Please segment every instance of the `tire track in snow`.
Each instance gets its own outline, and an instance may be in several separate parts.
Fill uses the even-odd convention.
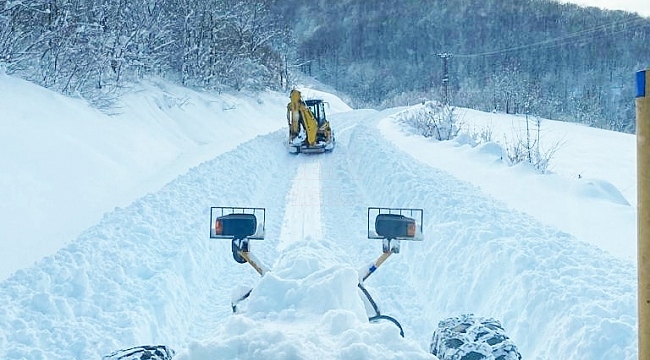
[[[351,147],[364,145],[350,142],[350,136],[358,125],[379,116],[377,111],[360,110],[339,114],[332,115],[330,119],[337,130],[337,147],[328,159],[322,159],[321,180],[323,189],[322,202],[323,221],[328,241],[336,244],[339,251],[337,255],[341,262],[359,268],[374,260],[377,254],[377,248],[368,240],[366,231],[367,207],[373,205],[367,203],[359,191],[356,175],[356,170],[352,168],[349,160]]]
[[[364,269],[382,254],[381,241],[367,239],[367,208],[376,206],[387,207],[397,207],[404,206],[404,199],[413,200],[412,191],[401,192],[399,186],[384,186],[373,190],[386,194],[386,198],[378,198],[368,193],[365,179],[369,177],[380,179],[388,177],[396,170],[386,165],[400,156],[387,151],[394,147],[377,133],[371,143],[359,138],[359,133],[373,133],[372,125],[398,110],[390,109],[382,112],[371,112],[361,111],[344,114],[346,118],[341,120],[355,123],[355,127],[337,139],[336,159],[327,162],[323,169],[323,198],[329,198],[330,202],[324,201],[323,214],[327,238],[336,243],[340,249],[339,256],[343,262],[360,270]],[[403,326],[406,337],[417,340],[424,352],[428,352],[428,342],[421,339],[430,336],[433,329],[421,313],[421,306],[416,295],[418,288],[403,280],[408,274],[408,257],[403,254],[420,250],[417,243],[412,246],[402,241],[402,253],[392,255],[376,272],[364,282],[366,287],[383,314],[394,316]],[[378,157],[358,150],[366,147],[369,153],[378,152]],[[422,328],[427,328],[426,334],[417,334]],[[389,200],[392,195],[400,201]],[[367,166],[358,166],[361,162]]]
[[[282,224],[277,251],[281,252],[294,242],[304,240],[321,241],[323,238],[321,215],[321,201],[320,162],[316,155],[297,155],[295,160],[298,165],[296,174],[292,182],[291,188],[286,199],[286,209]]]

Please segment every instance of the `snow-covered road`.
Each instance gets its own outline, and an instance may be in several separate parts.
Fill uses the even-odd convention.
[[[260,136],[190,170],[161,189],[113,211],[56,254],[18,272],[0,284],[0,359],[96,359],[114,350],[140,344],[164,343],[180,351],[180,359],[281,358],[432,358],[427,345],[439,319],[468,312],[500,319],[526,359],[634,359],[636,343],[634,290],[636,275],[634,266],[487,197],[478,188],[416,161],[384,139],[375,125],[399,109],[381,112],[361,110],[331,115],[338,146],[331,154],[291,156],[282,146],[284,130]],[[407,243],[365,282],[384,313],[399,319],[407,336],[403,340],[391,323],[368,324],[356,286],[357,271],[381,254],[381,243],[365,238],[368,206],[424,208],[424,242]],[[273,270],[261,279],[250,266],[233,262],[229,242],[208,239],[210,206],[250,206],[266,208],[266,241],[251,241],[251,251]],[[231,315],[230,296],[238,286],[255,287],[239,314]]]

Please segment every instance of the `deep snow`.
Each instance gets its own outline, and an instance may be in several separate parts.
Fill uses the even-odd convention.
[[[463,140],[438,142],[412,135],[396,119],[409,108],[352,110],[334,96],[311,89],[305,96],[325,96],[338,145],[333,153],[316,156],[289,155],[284,147],[286,94],[205,94],[157,81],[144,82],[139,92],[126,97],[120,116],[107,116],[74,101],[9,76],[0,75],[0,105],[3,109],[0,137],[0,244],[2,248],[0,294],[0,359],[47,359],[100,358],[114,350],[140,344],[165,343],[177,350],[179,359],[354,358],[435,358],[426,352],[433,330],[442,318],[468,313],[499,318],[525,359],[636,359],[636,230],[635,136],[544,120],[545,140],[561,139],[564,143],[553,159],[553,173],[541,175],[524,166],[507,167],[495,142],[472,147]],[[424,209],[424,242],[403,242],[401,252],[390,257],[365,284],[384,313],[397,318],[405,329],[405,339],[391,323],[369,324],[357,286],[358,271],[381,255],[381,242],[366,239],[368,206],[416,207]],[[266,241],[252,241],[252,252],[272,270],[261,279],[250,266],[233,262],[228,240],[209,240],[209,208],[222,205],[266,207]],[[463,121],[474,127],[491,126],[496,138],[520,128],[522,117],[462,110]],[[231,314],[230,299],[240,288],[255,288],[236,315]]]

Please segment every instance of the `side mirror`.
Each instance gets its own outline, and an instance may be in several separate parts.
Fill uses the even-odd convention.
[[[210,232],[210,238],[223,239],[230,239],[233,258],[239,263],[245,263],[249,261],[245,254],[249,252],[249,239],[263,240],[265,229],[265,208],[225,207],[211,207]],[[256,268],[261,275],[263,271]]]
[[[251,214],[230,214],[228,215],[220,216],[215,220],[214,231],[215,236],[231,237],[235,239],[243,239],[255,234],[257,227],[257,221],[255,215]]]
[[[242,239],[255,239],[260,240],[264,239],[265,223],[265,209],[261,208],[216,207],[211,207],[211,221],[210,238],[217,238],[241,240]]]
[[[422,229],[423,209],[397,208],[368,208],[368,239],[375,239],[400,240],[412,240],[419,241],[423,240],[422,235]],[[374,227],[371,227],[371,220],[374,216]]]
[[[375,230],[377,234],[383,238],[390,239],[403,239],[401,238],[409,239],[415,237],[416,229],[416,223],[414,219],[403,216],[405,215],[391,214],[380,214],[376,216],[375,223]]]

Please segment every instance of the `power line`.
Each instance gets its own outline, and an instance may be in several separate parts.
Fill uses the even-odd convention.
[[[578,31],[553,38],[528,44],[502,49],[472,54],[464,54],[440,53],[436,55],[443,59],[443,77],[442,81],[443,101],[447,105],[449,101],[448,87],[449,89],[449,64],[448,60],[452,57],[465,58],[471,58],[484,57],[503,54],[511,52],[526,50],[538,50],[554,48],[561,46],[579,42],[586,42],[601,38],[615,35],[624,32],[632,31],[650,26],[648,19],[637,17],[618,22],[601,25],[591,28]]]
[[[537,48],[538,49],[552,48],[576,42],[583,36],[599,33],[598,32],[623,26],[628,25],[627,27],[581,40],[582,41],[592,40],[620,33],[634,30],[650,26],[650,21],[644,18],[635,18],[615,23],[607,24],[588,29],[581,30],[576,32],[545,40],[529,44],[517,46],[509,48],[496,50],[473,54],[454,54],[455,57],[468,58],[497,55],[517,51]]]

